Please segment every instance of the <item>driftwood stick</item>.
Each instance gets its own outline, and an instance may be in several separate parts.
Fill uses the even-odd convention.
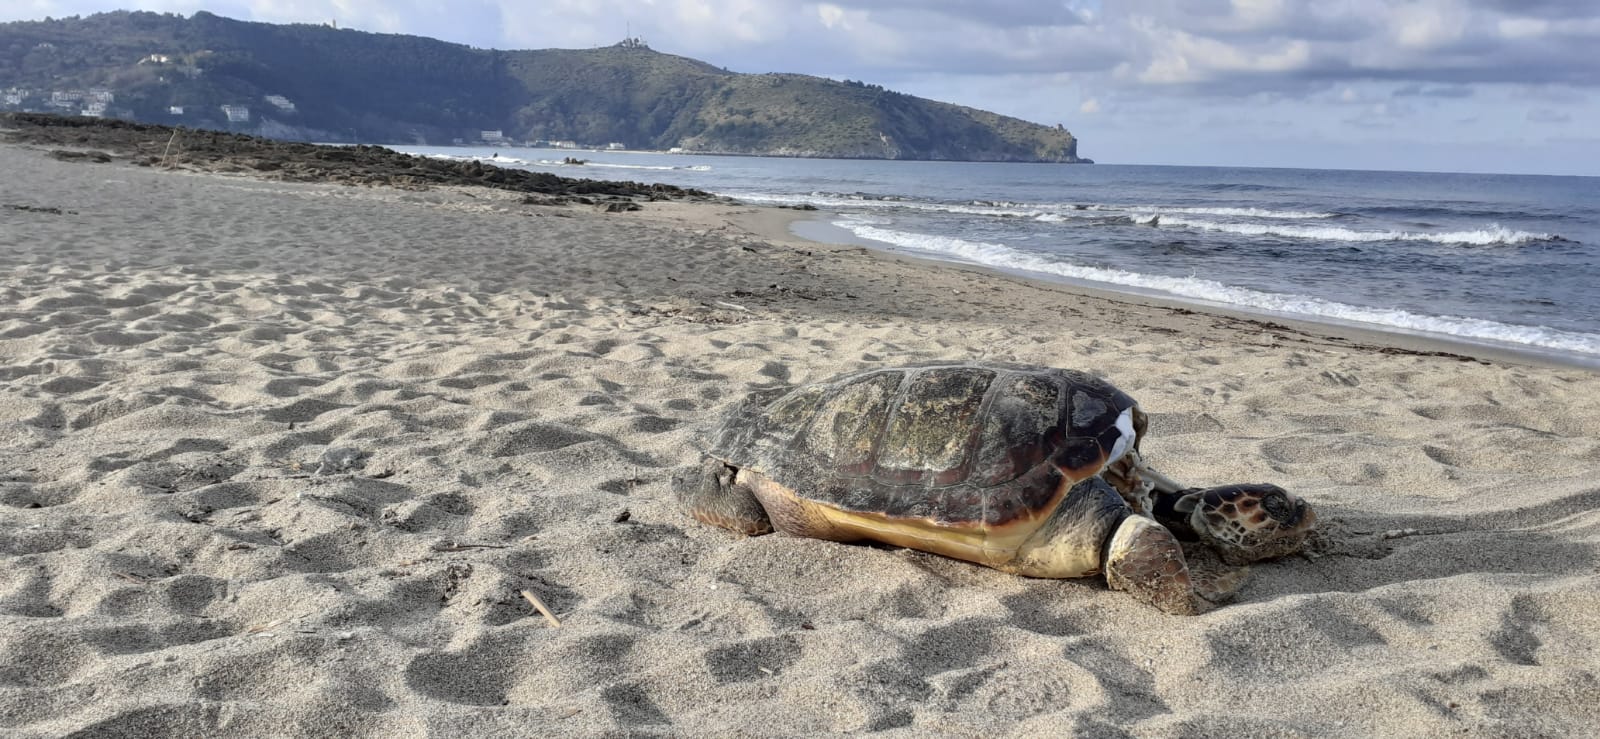
[[[451,552],[464,551],[472,549],[504,549],[509,548],[509,545],[502,545],[482,543],[460,543],[449,541],[442,541],[430,547],[435,551],[444,552]]]
[[[521,590],[520,594],[536,608],[553,627],[559,628],[561,624],[560,620],[556,617],[540,599],[528,590]]]
[[[180,130],[175,127],[165,147],[161,162],[162,166],[164,167],[168,166],[168,156],[173,143]]]

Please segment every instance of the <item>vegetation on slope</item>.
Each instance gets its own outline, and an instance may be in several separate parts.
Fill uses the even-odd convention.
[[[193,16],[118,11],[79,18],[0,24],[0,88],[23,96],[12,108],[66,110],[73,102],[48,107],[51,92],[99,89],[115,95],[105,114],[145,121],[244,131],[278,137],[337,141],[446,142],[478,139],[483,131],[502,131],[507,137],[526,140],[570,140],[591,146],[619,142],[633,148],[681,148],[706,152],[805,156],[959,160],[1076,161],[1076,140],[1065,130],[893,92],[877,86],[790,74],[739,74],[630,43],[589,50],[495,51],[411,36],[376,34],[311,25],[277,25],[236,21],[200,11]],[[223,105],[249,106],[249,122],[227,120]],[[266,103],[267,95],[292,101],[293,109]]]

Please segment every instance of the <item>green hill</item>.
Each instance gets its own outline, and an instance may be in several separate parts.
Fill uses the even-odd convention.
[[[791,74],[739,74],[628,42],[595,50],[491,51],[419,37],[370,33],[310,25],[277,25],[236,21],[200,11],[191,17],[143,12],[114,12],[85,17],[0,24],[0,109],[80,112],[152,122],[236,131],[287,139],[441,144],[477,140],[490,130],[515,140],[569,140],[585,145],[623,144],[629,147],[723,153],[856,158],[1077,162],[1076,139],[1067,130],[911,96],[870,85]]]

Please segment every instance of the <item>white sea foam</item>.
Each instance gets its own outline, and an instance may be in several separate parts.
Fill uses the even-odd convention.
[[[905,210],[1026,219],[1047,223],[1081,222],[1085,219],[1125,218],[1135,224],[1261,236],[1341,242],[1415,241],[1457,245],[1512,245],[1562,239],[1559,235],[1511,230],[1496,224],[1473,230],[1434,232],[1386,230],[1360,230],[1325,224],[1299,224],[1271,222],[1291,220],[1315,221],[1338,217],[1334,212],[1271,210],[1258,208],[1130,206],[1095,204],[1065,206],[995,201],[973,201],[968,204],[949,204],[861,194],[812,193],[807,195],[756,193],[723,193],[753,203],[805,204],[844,211],[881,210]],[[1198,218],[1205,215],[1270,221],[1266,223]]]
[[[1175,207],[1153,206],[1135,206],[1127,209],[1138,212],[1169,213],[1196,215],[1209,215],[1264,219],[1314,220],[1336,218],[1338,213],[1309,211],[1282,211],[1250,207]]]
[[[706,165],[680,166],[631,164],[603,162],[588,160],[577,163],[558,160],[541,159],[533,163],[544,166],[557,167],[577,167],[603,169],[614,169],[660,171],[710,171],[711,167]]]
[[[1254,207],[1200,206],[1172,206],[1148,204],[1131,205],[1099,204],[1090,203],[1064,206],[1074,210],[1105,212],[1120,214],[1132,214],[1136,217],[1147,219],[1154,216],[1191,215],[1205,215],[1276,220],[1319,220],[1339,217],[1338,213],[1318,211],[1277,210]]]
[[[1497,224],[1474,230],[1445,232],[1367,231],[1328,226],[1220,222],[1171,216],[1163,214],[1141,214],[1130,217],[1135,223],[1165,227],[1176,227],[1259,236],[1272,236],[1346,242],[1421,241],[1445,244],[1484,245],[1509,245],[1560,239],[1556,235],[1545,233],[1532,233],[1507,229]]]
[[[826,193],[814,193],[807,195],[737,192],[718,193],[748,202],[792,205],[801,204],[840,210],[895,210],[933,212],[1006,218],[1028,218],[1049,221],[1063,221],[1070,217],[1086,218],[1095,216],[1051,211],[1045,206],[1024,207],[1020,205],[955,204],[899,199],[889,196],[853,195]]]
[[[587,161],[580,164],[560,160],[542,159],[524,159],[512,156],[494,156],[458,155],[433,153],[422,155],[428,158],[449,161],[474,161],[502,166],[585,167],[604,169],[616,169],[662,171],[711,171],[712,167],[708,165],[676,166],[633,164]]]
[[[1167,277],[1112,269],[1080,266],[1052,260],[998,244],[897,231],[857,219],[844,219],[834,223],[864,238],[933,255],[971,263],[1162,292],[1176,296],[1260,310],[1370,324],[1383,327],[1451,336],[1466,339],[1499,342],[1588,355],[1600,355],[1600,335],[1562,331],[1553,328],[1511,325],[1469,317],[1424,315],[1400,310],[1349,305],[1313,297],[1264,292],[1194,277]]]
[[[1024,202],[976,200],[965,203],[947,203],[918,200],[896,196],[855,193],[814,192],[809,194],[723,193],[751,202],[802,204],[846,210],[876,209],[881,210],[896,209],[1008,218],[1024,218],[1047,222],[1064,222],[1075,219],[1103,218],[1109,215],[1126,216],[1138,223],[1149,223],[1154,219],[1180,218],[1185,215],[1205,215],[1276,220],[1317,220],[1335,218],[1338,214],[1329,212],[1274,210],[1250,207],[1189,207],[1142,205],[1033,203]]]
[[[805,204],[819,207],[846,210],[882,210],[895,209],[956,212],[985,215],[1002,213],[1002,209],[967,206],[950,206],[929,202],[922,202],[887,196],[817,192],[806,194],[785,194],[742,192],[727,192],[722,194],[752,203]],[[961,210],[949,210],[957,207]]]
[[[428,158],[449,161],[458,161],[463,162],[474,161],[498,165],[527,165],[536,164],[536,161],[507,156],[488,157],[467,155],[433,154],[420,155]]]

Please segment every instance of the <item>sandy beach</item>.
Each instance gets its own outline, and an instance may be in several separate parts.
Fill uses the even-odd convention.
[[[800,240],[786,233],[797,212],[724,203],[647,202],[640,212],[604,213],[594,206],[530,204],[514,192],[477,188],[356,187],[53,159],[42,148],[0,144],[0,733],[12,736],[781,736],[880,732],[904,736],[1594,736],[1600,725],[1600,377],[1591,371],[1409,339],[1214,313]],[[1153,419],[1145,454],[1171,476],[1198,484],[1273,481],[1314,502],[1325,524],[1306,554],[1257,566],[1236,603],[1196,617],[1169,617],[1093,580],[1030,580],[916,551],[771,536],[744,538],[688,520],[674,505],[670,481],[699,461],[693,435],[751,390],[912,361],[979,359],[1077,368],[1102,375],[1138,399]],[[544,618],[521,592],[545,602],[561,625]]]

